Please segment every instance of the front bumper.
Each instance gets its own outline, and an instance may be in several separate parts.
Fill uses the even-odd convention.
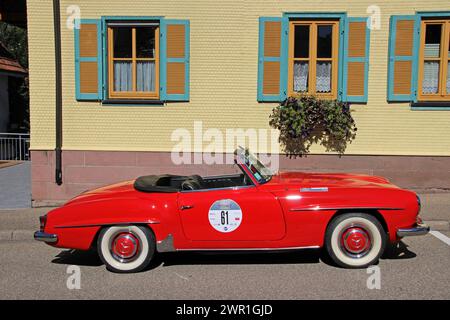
[[[36,231],[34,234],[34,239],[38,241],[42,241],[48,243],[54,243],[58,241],[58,238],[56,234],[51,234],[40,231]]]
[[[425,235],[426,234],[430,231],[430,227],[424,224],[416,224],[414,227],[410,228],[402,229],[398,229],[397,232],[397,237],[402,238],[402,237],[413,236]]]

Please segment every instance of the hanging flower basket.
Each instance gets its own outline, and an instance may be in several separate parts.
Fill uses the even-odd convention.
[[[326,152],[335,152],[341,155],[345,152],[347,145],[355,139],[357,129],[348,104],[334,100],[323,100],[313,96],[301,95],[290,97],[272,110],[269,123],[271,127],[280,130],[279,141],[283,151],[289,156],[302,156],[308,154],[312,144],[319,144],[325,147]]]

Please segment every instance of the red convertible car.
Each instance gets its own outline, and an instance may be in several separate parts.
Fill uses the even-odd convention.
[[[212,250],[282,250],[306,248],[324,248],[337,265],[349,268],[360,268],[376,263],[388,244],[398,242],[402,237],[426,234],[429,230],[429,226],[423,225],[419,216],[420,200],[416,193],[397,187],[382,177],[338,173],[334,174],[291,172],[272,173],[253,155],[248,150],[238,149],[235,155],[235,164],[241,169],[241,174],[203,177],[199,176],[151,175],[85,192],[40,218],[40,230],[35,233],[34,238],[55,247],[86,250],[95,248],[108,269],[115,272],[136,272],[145,269],[157,252]]]

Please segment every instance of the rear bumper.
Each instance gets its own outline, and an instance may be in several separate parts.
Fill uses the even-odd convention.
[[[413,236],[425,235],[426,234],[430,231],[430,227],[424,224],[416,224],[414,227],[410,228],[402,229],[398,229],[397,232],[397,237],[402,238],[402,237]]]
[[[44,242],[49,243],[53,243],[57,242],[58,238],[56,234],[51,234],[40,231],[36,231],[34,234],[34,238],[35,240]]]

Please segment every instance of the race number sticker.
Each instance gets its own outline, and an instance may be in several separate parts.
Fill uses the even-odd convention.
[[[239,205],[234,201],[230,199],[225,199],[223,200],[219,200],[213,203],[209,210],[208,216],[211,226],[215,229],[220,232],[225,233],[231,232],[237,229],[240,225],[242,221],[242,211]]]

